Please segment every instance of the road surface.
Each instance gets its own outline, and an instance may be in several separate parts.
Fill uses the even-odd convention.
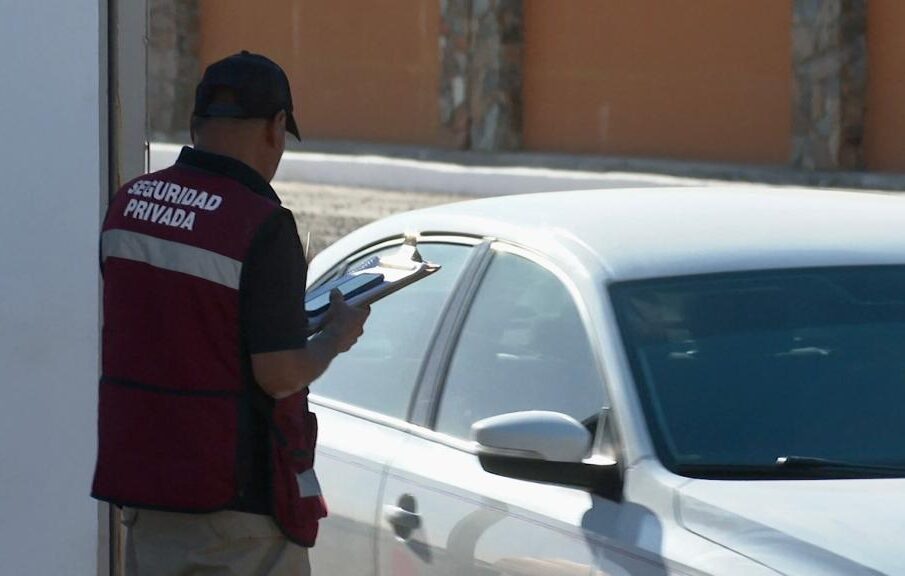
[[[273,182],[274,187],[286,207],[294,213],[303,244],[310,233],[309,258],[344,235],[369,222],[396,213],[441,204],[471,199],[470,196],[450,194],[408,192],[282,182]]]

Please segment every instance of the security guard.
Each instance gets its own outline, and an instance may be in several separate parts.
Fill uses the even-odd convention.
[[[279,66],[264,56],[243,52],[210,65],[198,86],[192,124],[193,148],[185,148],[174,166],[127,183],[111,201],[101,238],[104,284],[103,366],[100,384],[99,447],[92,496],[126,508],[128,574],[308,574],[307,548],[314,545],[318,519],[327,514],[313,468],[317,423],[307,404],[307,389],[337,355],[349,349],[361,334],[369,310],[349,307],[334,293],[326,329],[308,339],[304,303],[306,262],[291,212],[284,208],[270,184],[283,153],[286,131],[299,138],[287,76]]]

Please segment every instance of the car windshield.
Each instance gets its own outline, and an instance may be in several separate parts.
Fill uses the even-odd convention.
[[[777,459],[788,456],[825,459],[859,465],[882,465],[905,468],[905,288],[905,265],[751,272],[628,282],[612,285],[611,292],[626,348],[658,455],[668,468],[694,477],[694,470],[777,467]]]

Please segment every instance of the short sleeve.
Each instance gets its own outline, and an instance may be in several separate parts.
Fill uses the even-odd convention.
[[[307,318],[304,307],[304,301],[307,264],[292,213],[281,207],[259,229],[253,241],[244,265],[240,289],[241,327],[247,350],[250,354],[303,348],[307,339]]]

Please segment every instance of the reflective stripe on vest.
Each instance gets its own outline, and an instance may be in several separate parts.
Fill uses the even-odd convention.
[[[182,273],[213,282],[235,290],[239,289],[242,266],[241,262],[223,255],[201,248],[136,232],[120,229],[113,229],[102,233],[102,260],[106,261],[110,256],[148,264],[157,268]]]

